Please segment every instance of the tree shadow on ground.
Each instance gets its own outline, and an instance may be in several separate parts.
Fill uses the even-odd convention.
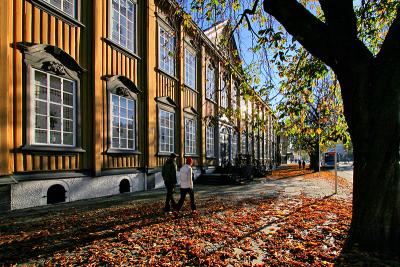
[[[66,252],[79,247],[83,247],[99,240],[118,238],[119,235],[154,225],[161,224],[167,221],[184,218],[192,215],[182,213],[178,216],[163,216],[161,211],[164,203],[160,200],[154,203],[135,203],[122,199],[115,199],[109,202],[104,201],[91,203],[91,205],[86,206],[75,203],[72,207],[68,205],[38,209],[30,214],[26,211],[21,211],[4,221],[0,225],[0,264],[6,264],[25,263],[38,258],[46,258],[58,253]],[[216,200],[208,198],[204,199],[200,198],[199,208],[205,211],[202,215],[206,216],[220,210],[218,206],[211,207],[206,204]],[[226,204],[226,209],[235,209],[235,203]],[[7,241],[7,236],[11,236]]]

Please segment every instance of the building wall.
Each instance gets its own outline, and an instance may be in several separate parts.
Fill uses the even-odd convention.
[[[178,154],[178,166],[184,165],[185,156],[185,116],[194,116],[197,122],[196,139],[196,154],[192,155],[197,177],[202,172],[213,172],[219,163],[219,130],[221,125],[227,125],[231,131],[238,130],[238,151],[240,151],[242,137],[241,132],[245,131],[247,142],[253,134],[254,115],[268,116],[268,122],[263,131],[258,132],[260,148],[262,138],[267,138],[266,157],[260,157],[266,164],[274,159],[274,135],[272,127],[272,116],[268,114],[265,103],[258,97],[251,97],[253,110],[247,109],[245,116],[239,119],[233,111],[230,115],[224,114],[233,107],[230,100],[227,109],[221,108],[221,77],[227,74],[228,99],[236,89],[236,107],[240,110],[240,89],[233,84],[241,81],[240,75],[233,72],[223,55],[218,52],[216,47],[195,25],[187,29],[174,11],[173,5],[168,1],[149,0],[137,2],[137,47],[135,51],[129,51],[111,41],[111,0],[87,1],[77,0],[79,13],[76,19],[72,20],[40,5],[41,0],[12,0],[0,5],[0,22],[4,29],[0,34],[0,71],[3,75],[0,81],[0,104],[0,184],[5,184],[1,189],[0,195],[7,208],[16,209],[46,204],[45,193],[50,186],[59,183],[67,188],[67,201],[117,194],[120,180],[126,178],[131,182],[131,191],[162,187],[161,167],[170,154],[159,152],[159,121],[158,114],[160,107],[167,105],[175,111],[175,145],[174,152]],[[27,149],[28,106],[27,99],[30,90],[26,68],[26,54],[19,44],[42,44],[61,49],[62,53],[79,68],[79,92],[80,126],[76,133],[80,140],[79,151],[66,151],[62,148],[35,150]],[[133,153],[110,149],[111,128],[110,111],[110,79],[114,77],[121,77],[128,81],[137,98],[137,149]],[[161,70],[159,64],[159,25],[169,25],[175,36],[175,72],[172,76]],[[185,49],[189,45],[196,53],[196,90],[185,85]],[[215,64],[215,102],[206,98],[206,68],[211,59]],[[215,126],[215,157],[207,157],[206,152],[206,127],[211,121]],[[253,143],[251,154],[255,152]]]
[[[50,186],[57,184],[62,185],[66,190],[66,202],[74,201],[84,199],[120,194],[119,184],[123,179],[127,179],[130,184],[130,192],[145,190],[145,175],[142,173],[136,173],[132,174],[111,175],[93,178],[89,177],[62,179],[52,180],[26,181],[11,185],[11,209],[20,209],[43,205],[47,205],[47,193]]]
[[[143,78],[140,79],[142,65],[139,59],[143,56],[143,44],[137,41],[136,51],[132,52],[119,45],[111,39],[111,21],[112,8],[111,1],[107,0],[100,0],[93,3],[95,25],[94,26],[94,38],[93,42],[94,50],[94,68],[93,72],[94,86],[94,148],[94,159],[95,173],[99,175],[103,171],[109,169],[136,168],[144,165],[142,153],[136,155],[120,153],[112,153],[108,150],[111,146],[111,115],[110,100],[105,77],[122,76],[130,80],[141,92],[137,94],[137,115],[143,114],[144,108],[145,89],[143,86]],[[137,151],[143,151],[144,147],[144,125],[145,121],[143,116],[137,116],[138,121],[137,126]],[[137,8],[137,27],[138,31],[136,34],[138,40],[143,34],[143,11],[145,10],[142,1],[138,1]]]
[[[5,66],[9,69],[8,74],[2,82],[6,83],[7,93],[7,97],[1,99],[6,103],[7,111],[7,138],[8,142],[3,144],[3,150],[6,145],[11,153],[4,154],[8,159],[8,167],[4,164],[1,172],[4,174],[62,170],[73,170],[84,169],[89,167],[87,155],[76,153],[69,155],[61,155],[45,153],[38,154],[27,151],[20,150],[25,144],[25,131],[26,127],[25,108],[26,86],[27,86],[25,66],[23,56],[17,46],[20,42],[49,44],[59,47],[77,61],[78,64],[86,65],[90,57],[81,57],[81,53],[85,51],[82,46],[81,28],[70,24],[40,9],[29,1],[23,0],[16,0],[14,1],[7,1],[2,7],[2,11],[5,16],[1,19],[6,20],[7,28],[0,34],[2,38],[3,49],[2,60],[7,60]],[[85,120],[82,124],[82,146],[86,146],[88,138],[87,134],[91,131],[85,126],[89,124]],[[82,79],[82,86],[88,85],[88,79]],[[81,96],[83,100],[87,99],[88,95],[83,91]],[[82,13],[87,12],[84,5],[82,5]],[[91,107],[89,106],[84,106],[82,112]],[[2,127],[6,127],[3,123]]]

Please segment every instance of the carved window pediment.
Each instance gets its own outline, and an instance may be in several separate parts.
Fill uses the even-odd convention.
[[[18,43],[18,47],[23,54],[25,63],[33,68],[41,70],[55,74],[55,75],[68,77],[74,80],[79,80],[82,73],[87,71],[79,65],[70,55],[58,47],[46,44],[37,44],[31,43],[21,42]]]
[[[55,61],[47,61],[43,63],[43,65],[42,69],[49,72],[52,72],[58,75],[65,75],[66,72],[64,67],[65,66],[60,63]]]
[[[126,97],[136,98],[137,94],[141,93],[141,92],[133,82],[128,78],[124,76],[118,75],[114,75],[116,76],[108,76],[102,77],[106,80],[107,84],[107,90],[114,94]]]

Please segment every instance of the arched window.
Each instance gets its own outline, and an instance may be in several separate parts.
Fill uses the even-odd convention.
[[[209,123],[206,127],[206,157],[212,158],[215,157],[215,128],[213,124],[211,123]]]
[[[54,204],[58,203],[65,202],[66,196],[66,192],[65,188],[61,185],[60,184],[57,184],[50,186],[47,192],[47,204]]]
[[[220,164],[224,166],[225,165],[229,162],[229,133],[227,128],[222,126],[219,135],[219,148],[220,160]]]
[[[129,179],[124,179],[120,181],[119,187],[120,193],[123,193],[130,192],[130,184],[128,180]]]
[[[210,60],[208,64],[207,63],[206,74],[206,98],[210,100],[215,101],[216,93],[215,95],[216,85],[216,81],[215,68],[214,63]]]
[[[109,140],[109,146],[108,153],[132,153],[137,151],[138,137],[137,125],[138,125],[137,117],[138,103],[138,94],[141,92],[131,80],[124,76],[115,75],[117,76],[106,77],[110,111],[109,118],[110,127]]]
[[[81,152],[80,131],[80,77],[85,70],[68,54],[57,47],[43,44],[36,45],[24,43],[19,43],[19,48],[24,55],[25,68],[27,76],[26,81],[26,89],[25,93],[26,97],[27,114],[26,143],[24,149],[52,149],[55,147],[62,147],[64,151],[72,151]]]
[[[247,154],[248,150],[247,152],[247,133],[245,132],[244,131],[241,135],[241,154]]]
[[[228,86],[229,80],[228,76],[222,75],[221,74],[220,83],[220,91],[221,89],[220,97],[220,103],[221,107],[226,108],[228,107]]]
[[[234,163],[237,156],[238,152],[238,134],[236,130],[232,130],[231,150],[232,156],[232,160]]]

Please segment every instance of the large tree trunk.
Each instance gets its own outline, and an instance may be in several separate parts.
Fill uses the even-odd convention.
[[[371,94],[367,97],[361,98],[351,98],[345,90],[347,84],[343,81],[342,90],[346,105],[357,105],[365,108],[365,114],[356,112],[355,108],[345,109],[345,113],[351,110],[353,114],[346,114],[351,123],[350,131],[354,145],[353,206],[353,215],[348,244],[352,245],[357,244],[361,247],[370,250],[396,253],[400,253],[400,210],[399,143],[399,98],[400,76],[388,78],[385,74],[385,70],[391,66],[385,66],[376,71],[371,71],[363,77],[367,81],[360,83],[364,86],[369,85]],[[367,125],[358,126],[357,121],[365,120],[367,117]]]
[[[394,144],[387,144],[386,141],[378,138],[374,138],[371,143],[358,144],[355,148],[353,199],[353,215],[350,232],[349,241],[350,245],[358,244],[360,247],[371,250],[387,252],[400,253],[400,190],[398,160],[399,147]],[[371,133],[363,133],[366,135]]]
[[[332,68],[337,76],[341,86],[345,114],[354,148],[353,216],[349,240],[349,244],[357,244],[363,248],[384,252],[400,253],[400,179],[399,175],[400,121],[399,115],[400,97],[400,7],[391,25],[387,25],[389,30],[378,54],[374,56],[358,38],[357,33],[357,19],[354,12],[353,1],[320,0],[321,7],[324,13],[325,21],[319,20],[300,3],[296,0],[263,0],[264,10],[275,17],[309,52]]]
[[[310,161],[310,169],[314,171],[318,171],[319,169],[319,154],[318,156],[319,150],[319,145],[320,144],[316,143],[313,145],[314,149],[309,153]]]

